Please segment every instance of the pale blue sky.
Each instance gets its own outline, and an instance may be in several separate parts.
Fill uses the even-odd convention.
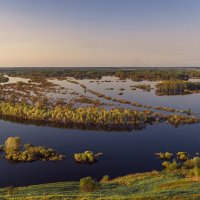
[[[200,0],[0,0],[0,66],[200,66]]]

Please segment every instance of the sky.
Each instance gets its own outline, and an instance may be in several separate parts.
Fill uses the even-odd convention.
[[[10,67],[21,66],[25,67],[38,66],[48,66],[52,67],[61,66],[111,66],[115,67],[170,66],[200,66],[200,0],[0,0],[0,67]]]

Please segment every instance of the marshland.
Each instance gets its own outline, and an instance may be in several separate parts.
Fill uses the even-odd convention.
[[[17,152],[6,153],[2,152],[0,161],[1,165],[0,175],[1,179],[0,187],[29,185],[65,181],[78,181],[82,178],[89,176],[97,180],[108,174],[111,179],[132,173],[140,173],[155,170],[163,170],[163,166],[155,155],[156,152],[172,152],[168,155],[162,154],[160,156],[166,157],[177,152],[187,152],[193,154],[199,151],[199,142],[200,137],[198,133],[200,122],[199,94],[196,89],[200,79],[200,70],[195,68],[177,68],[171,69],[167,68],[139,69],[98,68],[94,69],[90,68],[34,68],[26,69],[22,68],[6,69],[1,68],[1,80],[0,88],[1,100],[0,105],[1,129],[0,142],[2,146],[8,138],[20,138],[21,144]],[[165,88],[170,87],[176,88],[177,83],[184,82],[184,86],[195,82],[195,91],[190,88],[190,92],[174,94],[166,93],[162,89],[162,95],[156,93],[161,86]],[[97,162],[98,151],[102,155]],[[54,162],[42,162],[46,160],[54,160]],[[165,83],[170,83],[170,86],[164,86]]]

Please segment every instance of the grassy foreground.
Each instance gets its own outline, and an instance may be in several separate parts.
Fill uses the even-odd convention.
[[[91,200],[95,199],[100,200],[100,199],[105,200],[131,199],[138,200],[144,199],[152,200],[157,199],[161,200],[174,199],[178,200],[183,199],[200,199],[200,179],[196,178],[193,179],[185,178],[180,174],[176,173],[172,173],[160,172],[153,171],[153,172],[138,174],[133,174],[111,180],[106,183],[102,183],[100,188],[92,192],[87,192],[81,191],[79,186],[79,182],[65,182],[36,185],[26,187],[10,188],[0,188],[0,199],[25,200],[36,200],[40,199],[45,200],[66,200],[70,199],[83,200]]]

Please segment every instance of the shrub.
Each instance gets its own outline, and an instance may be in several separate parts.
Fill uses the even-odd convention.
[[[108,175],[104,175],[100,181],[100,182],[105,183],[103,182],[107,182],[111,179],[110,178]]]
[[[184,168],[188,169],[191,169],[195,166],[193,160],[191,159],[187,160],[183,163],[183,168],[186,169]]]
[[[162,152],[154,154],[159,158],[162,159],[168,159],[168,160],[172,158],[173,154],[169,152],[165,152],[163,153]]]
[[[86,177],[81,179],[80,180],[80,189],[86,192],[91,192],[98,188],[99,187],[99,183],[98,183],[93,179],[90,177]]]
[[[163,167],[166,168],[170,165],[170,162],[166,161],[165,160],[162,164]]]
[[[180,160],[184,161],[188,159],[188,154],[185,152],[178,152],[177,154],[177,158]]]
[[[20,137],[9,137],[5,142],[5,151],[7,152],[11,152],[15,151],[13,152],[20,151],[21,144],[21,140]]]
[[[178,165],[175,159],[172,163],[168,162],[170,163],[166,166],[166,171],[171,172],[175,171],[178,167]]]
[[[200,176],[200,169],[197,167],[195,167],[189,171],[189,175],[191,176],[198,177]]]
[[[194,157],[192,160],[194,164],[194,166],[198,167],[199,169],[200,167],[200,157]]]
[[[183,162],[177,163],[175,159],[174,158],[173,162],[165,161],[162,163],[162,165],[169,174],[169,172],[173,172],[175,171],[179,172],[184,176],[196,177],[200,177],[200,157],[197,156],[190,159],[188,159],[188,154],[185,152],[178,152],[177,154],[177,158],[181,160]]]

